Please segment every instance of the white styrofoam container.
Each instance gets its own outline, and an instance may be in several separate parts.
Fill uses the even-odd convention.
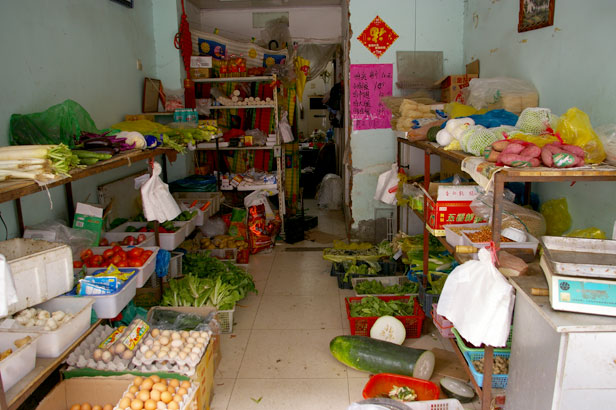
[[[186,230],[187,226],[185,222],[174,222],[174,226],[179,228],[176,232],[172,233],[159,233],[160,248],[170,251],[176,249],[179,245],[185,238],[187,234]],[[135,227],[139,229],[146,226],[148,224],[145,222],[127,222],[113,229],[111,232],[125,232],[126,227],[131,226]]]
[[[75,315],[69,321],[63,324],[58,329],[51,331],[46,331],[39,327],[26,328],[16,323],[14,323],[12,328],[1,330],[14,333],[34,333],[40,336],[37,346],[37,357],[55,358],[59,356],[77,339],[90,327],[91,311],[94,302],[93,298],[88,297],[60,296],[34,306],[40,309],[44,309],[50,312],[61,311]]]
[[[480,228],[489,224],[487,223],[473,223],[471,224],[466,224],[444,225],[443,227],[445,231],[446,241],[453,247],[457,246],[464,245],[464,240],[462,236],[462,231],[457,231],[461,233],[454,232],[450,227],[455,227],[456,230],[461,229],[466,229],[473,230],[473,228]]]
[[[118,292],[107,295],[90,295],[86,297],[93,299],[93,308],[100,319],[108,319],[115,318],[128,304],[136,295],[137,281],[137,273],[129,278]]]
[[[128,236],[136,237],[141,234],[143,234],[146,236],[146,240],[140,243],[135,243],[134,247],[135,246],[139,246],[143,247],[148,246],[155,246],[155,237],[153,232],[106,232],[101,235],[105,238],[110,242],[118,242],[120,246],[123,246],[121,241]]]
[[[32,306],[69,291],[73,288],[72,252],[69,246],[62,244],[32,239],[15,238],[10,240],[0,242],[0,253],[5,256],[10,267],[14,281],[18,298],[17,303],[8,306],[8,313],[11,314]]]
[[[0,374],[2,378],[3,387],[5,392],[7,391],[26,375],[35,368],[36,354],[39,335],[25,331],[23,332],[4,332],[0,333],[0,351],[3,352],[10,348],[14,351],[6,358],[0,362]],[[31,342],[17,349],[13,342],[29,335],[32,339]]]
[[[154,271],[156,266],[156,259],[158,251],[161,248],[155,246],[149,247],[138,246],[141,247],[145,250],[150,250],[153,252],[144,265],[140,267],[126,267],[126,269],[133,269],[137,271],[137,276],[136,287],[140,288],[143,287]],[[91,249],[95,255],[97,254],[101,254],[108,249],[112,249],[112,247],[92,247]],[[87,268],[86,271],[90,275],[104,268],[98,267],[93,268]],[[134,247],[122,246],[122,250],[128,251]],[[81,268],[74,268],[74,274],[78,274],[81,270]]]
[[[540,242],[536,238],[529,234],[527,234],[527,242],[500,242],[500,248],[504,250],[509,249],[515,248],[522,249],[531,249],[535,255]],[[484,248],[488,246],[490,242],[472,242],[468,237],[465,232],[462,232],[464,241],[463,245],[473,246],[477,248]]]

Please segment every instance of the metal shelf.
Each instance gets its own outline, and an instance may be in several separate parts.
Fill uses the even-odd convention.
[[[234,82],[254,82],[273,81],[276,79],[272,76],[256,76],[252,77],[234,77],[216,78],[194,79],[193,81],[196,83],[211,83]]]
[[[258,105],[254,104],[256,105],[243,105],[223,106],[225,105],[217,106],[211,106],[207,107],[211,110],[214,109],[249,109],[270,108],[275,108],[274,104],[262,104]]]

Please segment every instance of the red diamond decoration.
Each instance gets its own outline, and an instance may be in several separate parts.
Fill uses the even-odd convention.
[[[384,54],[387,50],[396,40],[399,36],[377,15],[374,19],[363,31],[357,38],[362,44],[370,50],[370,52],[378,58]]]

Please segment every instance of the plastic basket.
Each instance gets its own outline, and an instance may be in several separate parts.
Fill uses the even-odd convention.
[[[352,335],[366,336],[370,336],[370,329],[379,317],[351,317],[350,304],[354,303],[358,303],[365,297],[351,297],[345,299],[346,309]],[[394,316],[402,322],[406,330],[406,338],[420,338],[422,327],[425,315],[418,302],[416,297],[413,297],[414,303],[414,308],[413,315],[409,316]],[[408,296],[375,296],[384,301],[397,300],[407,301],[412,297]]]
[[[465,340],[462,337],[456,329],[452,327],[452,332],[456,338],[456,342],[460,350],[463,354],[468,353],[479,353],[483,355],[484,351],[484,347],[475,347]],[[511,329],[507,343],[505,348],[495,348],[493,349],[495,353],[511,353],[512,332],[513,330]]]
[[[378,276],[376,277],[354,278],[351,279],[352,287],[355,288],[357,284],[367,281],[375,280],[381,283],[385,286],[403,285],[411,281],[405,276]],[[399,296],[401,295],[389,294],[358,294],[356,290],[356,296]],[[418,296],[418,294],[408,294],[406,295]]]
[[[481,360],[484,356],[484,351],[478,352],[464,352],[463,354],[469,366],[469,368],[478,386],[483,386],[483,381],[484,375],[478,372],[472,362],[476,360]],[[508,374],[492,374],[492,388],[506,389],[508,380]],[[503,357],[510,358],[510,352],[497,352],[495,348],[494,357]]]
[[[219,323],[220,327],[222,333],[231,333],[233,326],[233,315],[235,310],[235,306],[230,310],[218,310],[216,314],[217,319]]]
[[[330,272],[332,276],[336,276],[338,280],[338,287],[341,289],[353,289],[352,278],[376,278],[376,275],[370,275],[352,274],[350,276],[350,280],[346,281],[344,280],[346,272],[343,263],[332,263],[332,271]],[[386,261],[388,262],[378,262],[381,269],[377,274],[377,275],[382,276],[390,276],[395,275],[397,265],[395,261],[393,262]],[[367,264],[366,262],[358,261],[355,263],[358,265]]]
[[[417,395],[417,401],[430,400],[436,400],[439,396],[439,387],[432,382],[407,376],[387,373],[381,373],[373,376],[369,379],[364,388],[362,394],[365,399],[382,397],[387,395],[394,386],[402,387],[406,386],[414,390]]]
[[[461,403],[455,399],[445,399],[441,400],[421,401],[414,402],[410,402],[404,403],[409,409],[414,410],[465,410]]]
[[[427,292],[423,285],[421,279],[419,282],[419,300],[422,307],[426,313],[427,318],[432,318],[431,310],[432,304],[438,301],[440,294],[432,294]]]
[[[453,323],[445,318],[444,316],[439,315],[436,313],[437,309],[437,304],[433,302],[432,307],[432,318],[433,322],[441,335],[446,338],[453,338],[455,337],[452,331],[453,327]]]
[[[182,258],[184,254],[181,252],[171,252],[171,255],[169,263],[168,272],[168,278],[176,278],[182,276]]]

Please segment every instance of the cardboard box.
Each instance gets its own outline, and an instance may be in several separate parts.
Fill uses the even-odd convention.
[[[465,184],[459,185],[449,184],[431,183],[428,192],[431,195],[427,197],[427,208],[424,213],[426,220],[426,228],[435,236],[445,236],[444,225],[482,222],[483,220],[475,215],[470,208],[470,203],[476,198],[479,193],[479,187],[475,184]]]
[[[210,78],[211,76],[211,69],[209,68],[191,68],[190,70],[191,78],[193,79],[197,79]]]
[[[160,286],[154,287],[144,287],[136,289],[136,294],[134,300],[135,307],[136,306],[148,309],[149,308],[160,305],[160,303],[162,296],[162,290]]]
[[[104,209],[100,205],[83,203],[79,202],[76,207],[73,225],[73,229],[82,229],[94,232],[96,235],[95,243],[91,246],[98,246],[104,224],[103,221]]]
[[[190,63],[190,68],[212,68],[212,56],[191,56]]]
[[[73,404],[89,402],[92,406],[97,405],[103,406],[109,404],[116,406],[121,398],[124,391],[128,388],[134,377],[129,375],[113,377],[95,377],[73,378],[61,381],[39,404],[36,408],[38,410],[68,410]]]
[[[436,85],[440,85],[441,91],[441,100],[444,102],[455,102],[464,103],[464,98],[462,94],[463,89],[469,86],[470,80],[473,78],[478,78],[478,74],[465,74],[463,75],[451,75],[443,78],[436,83]]]

